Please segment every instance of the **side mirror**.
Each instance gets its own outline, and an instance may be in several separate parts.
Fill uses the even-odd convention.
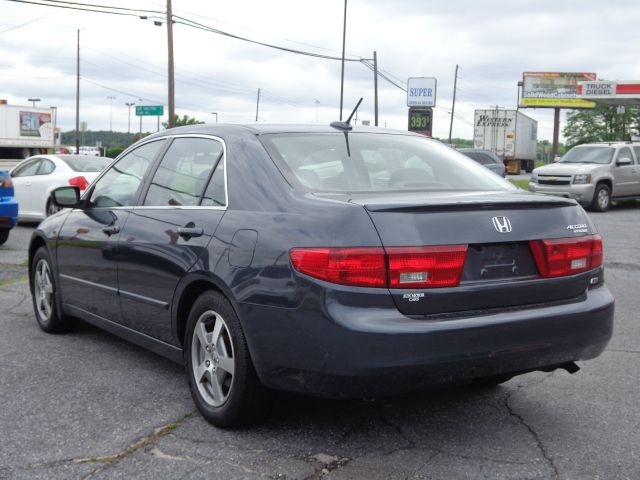
[[[62,208],[77,208],[80,204],[80,192],[78,187],[74,186],[63,186],[56,189],[52,191],[52,198],[55,205]]]
[[[627,157],[621,157],[620,159],[619,157],[616,163],[617,166],[623,166],[630,165],[633,163],[631,159]]]

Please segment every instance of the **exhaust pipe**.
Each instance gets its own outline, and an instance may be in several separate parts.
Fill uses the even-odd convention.
[[[539,369],[541,371],[548,372],[552,372],[557,369],[563,369],[569,373],[573,374],[579,371],[580,367],[574,362],[566,362],[566,363],[554,365],[552,366]]]

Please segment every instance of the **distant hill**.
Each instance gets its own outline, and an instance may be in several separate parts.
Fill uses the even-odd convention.
[[[92,131],[91,130],[80,133],[81,140],[80,144],[86,146],[96,146],[96,142],[101,142],[102,147],[122,146],[127,147],[136,141],[141,138],[139,133],[133,133],[102,131]],[[61,145],[75,145],[75,131],[61,132]],[[153,132],[144,132],[142,137],[147,136]]]

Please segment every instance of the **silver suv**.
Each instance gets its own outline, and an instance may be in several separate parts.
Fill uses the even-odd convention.
[[[640,143],[619,142],[586,144],[574,147],[561,158],[559,162],[534,169],[529,184],[529,191],[560,196],[574,199],[584,206],[593,210],[603,212],[609,208],[612,200],[640,198]]]

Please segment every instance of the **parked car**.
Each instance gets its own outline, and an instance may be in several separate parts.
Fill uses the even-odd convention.
[[[20,205],[19,220],[40,220],[60,210],[51,202],[51,192],[58,187],[68,185],[75,185],[83,192],[87,187],[109,163],[112,159],[101,157],[97,158],[93,157],[74,155],[38,155],[25,160],[18,164],[11,172],[15,189],[15,195]]]
[[[488,150],[465,148],[461,148],[459,151],[500,176],[505,177],[506,175],[506,169],[502,160],[494,153]]]
[[[330,126],[224,125],[218,124],[182,127],[153,134],[126,150],[81,196],[78,186],[61,187],[52,192],[56,203],[67,208],[39,224],[29,246],[30,283],[37,323],[47,333],[69,330],[77,317],[185,365],[192,398],[205,419],[220,427],[252,422],[268,408],[271,388],[331,397],[375,397],[400,393],[433,384],[471,381],[491,386],[532,370],[577,369],[574,361],[594,358],[602,352],[612,333],[614,299],[604,283],[602,241],[586,213],[575,201],[524,192],[449,147],[420,135],[384,129],[352,127],[342,121]]]
[[[84,155],[100,157],[101,155],[100,149],[97,147],[85,146],[81,146],[79,149],[79,155]]]
[[[529,185],[529,191],[575,199],[585,207],[598,212],[603,212],[609,209],[612,200],[623,200],[640,198],[640,143],[618,142],[587,144],[574,147],[555,163],[534,169]]]
[[[18,204],[14,196],[14,189],[11,177],[6,171],[0,171],[0,245],[2,245],[8,240],[10,231],[17,223],[18,215]]]

